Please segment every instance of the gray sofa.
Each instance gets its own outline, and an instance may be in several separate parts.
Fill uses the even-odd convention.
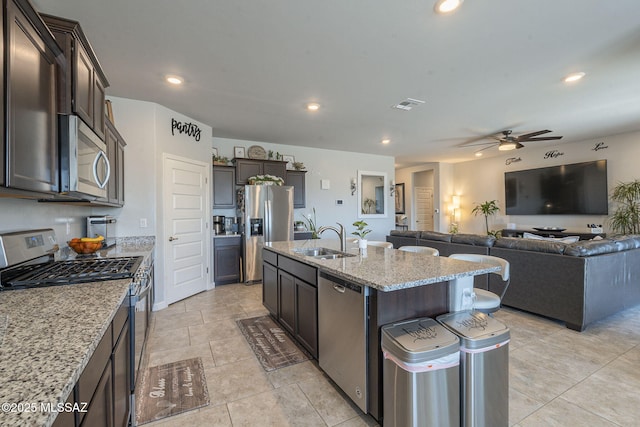
[[[503,300],[503,305],[519,309],[565,322],[568,328],[581,331],[592,323],[640,303],[640,236],[633,235],[612,237],[599,240],[583,240],[569,244],[540,240],[507,237],[496,239],[492,237],[464,234],[447,234],[434,232],[393,231],[386,238],[397,248],[404,245],[418,245],[436,247],[444,257],[454,253],[482,253],[505,258],[511,264],[511,282]],[[493,275],[476,278],[475,286],[498,292],[501,288],[499,278]]]

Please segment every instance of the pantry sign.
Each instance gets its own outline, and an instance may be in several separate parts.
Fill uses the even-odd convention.
[[[176,133],[181,134],[185,134],[195,139],[195,141],[200,141],[201,135],[201,130],[196,124],[192,123],[185,122],[181,122],[173,118],[171,120],[171,132],[174,137]]]

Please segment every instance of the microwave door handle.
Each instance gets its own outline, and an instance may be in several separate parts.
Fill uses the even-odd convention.
[[[105,188],[110,178],[111,169],[109,161],[106,155],[103,151],[99,151],[94,160],[93,165],[93,173],[95,182],[97,183],[100,189]],[[104,160],[106,167],[106,171],[105,178],[103,182],[101,182],[98,176],[98,163],[100,159]]]

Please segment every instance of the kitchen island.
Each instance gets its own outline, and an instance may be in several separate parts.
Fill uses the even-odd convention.
[[[308,250],[323,248],[339,251],[340,245],[338,240],[317,239],[313,240],[265,243],[265,268],[272,268],[276,264],[279,278],[293,276],[295,285],[300,280],[307,290],[313,283],[312,273],[307,268],[313,268],[318,277],[327,274],[354,284],[368,288],[366,326],[367,354],[366,358],[368,399],[367,412],[381,421],[383,392],[382,381],[382,354],[380,342],[380,328],[386,324],[421,317],[435,317],[448,311],[449,281],[458,278],[496,272],[498,267],[440,257],[426,256],[422,254],[375,247],[359,250],[353,242],[346,247],[348,256],[332,259],[305,255]],[[300,321],[293,322],[294,336],[300,341],[296,327],[314,323],[305,318],[310,311],[307,297],[305,306],[297,305],[294,311]],[[278,284],[278,311],[288,301],[281,294],[286,290]],[[273,277],[265,273],[263,285],[266,293],[269,289],[268,277]],[[324,356],[321,344],[316,353],[320,361]],[[303,344],[308,349],[307,343],[312,335],[307,332]],[[273,305],[265,304],[274,315]],[[316,305],[316,313],[323,309]],[[345,353],[353,349],[345,348]],[[297,270],[292,272],[291,265]],[[291,327],[284,326],[291,332]],[[278,314],[278,320],[283,323]]]
[[[0,415],[0,426],[51,426],[68,416],[69,412],[55,412],[60,405],[74,405],[73,393],[75,385],[95,360],[92,356],[104,349],[109,356],[118,336],[118,329],[127,322],[131,279],[114,280],[7,291],[0,292],[0,402],[4,405]],[[116,246],[99,252],[99,257],[152,256],[153,240],[125,239]],[[55,259],[62,260],[75,258],[74,254],[65,247]],[[79,401],[77,408],[71,406],[66,407],[86,412],[85,402]],[[103,369],[96,373],[99,379]]]

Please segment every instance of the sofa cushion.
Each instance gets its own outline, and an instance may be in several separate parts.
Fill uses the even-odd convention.
[[[607,238],[608,239],[594,240],[584,240],[566,246],[565,255],[580,257],[584,257],[615,252],[621,251],[621,245],[614,241]]]
[[[467,244],[475,246],[480,246],[489,247],[493,246],[496,240],[495,237],[488,235],[464,234],[453,234],[451,237],[451,242],[454,243]]]
[[[640,235],[636,235],[630,234],[632,235],[614,235],[609,237],[610,240],[615,241],[618,246],[619,246],[620,250],[626,250],[640,248]]]
[[[452,236],[451,234],[443,233],[432,231],[422,231],[419,238],[427,240],[429,240],[447,242],[451,242],[452,240]]]
[[[416,238],[420,235],[420,231],[408,231],[394,230],[390,230],[390,236],[403,237],[411,237]]]
[[[552,241],[532,239],[527,239],[511,237],[504,237],[496,240],[494,245],[495,247],[539,252],[559,254],[563,254],[569,245]]]
[[[553,241],[560,243],[569,244],[574,243],[580,240],[579,236],[575,236],[557,237],[559,238],[551,237],[546,237],[531,233],[525,232],[523,234],[523,238],[528,239],[542,240]]]

